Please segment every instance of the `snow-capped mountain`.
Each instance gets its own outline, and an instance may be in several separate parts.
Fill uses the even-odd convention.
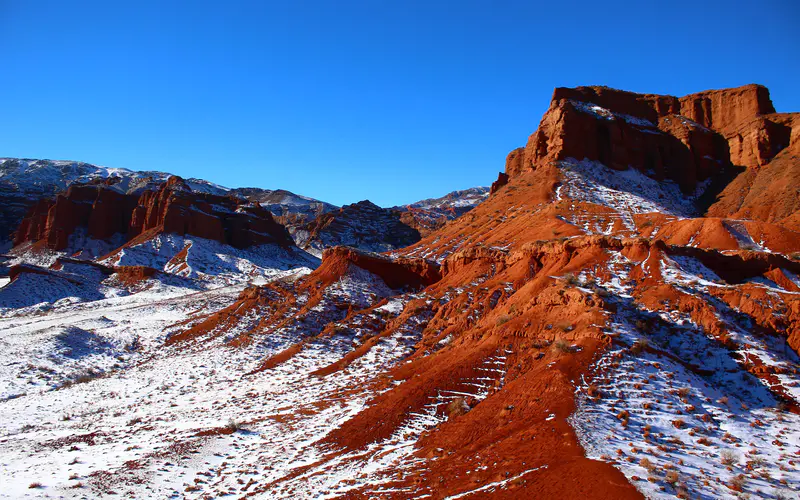
[[[430,198],[406,205],[399,206],[393,208],[400,209],[439,210],[443,212],[453,210],[474,208],[478,204],[485,200],[489,195],[489,187],[475,187],[469,189],[453,191],[439,198]]]
[[[322,214],[338,209],[338,207],[329,203],[293,193],[282,189],[274,190],[255,188],[235,188],[232,192],[249,200],[260,204],[272,212],[275,216],[293,216],[300,215],[310,219]]]
[[[298,246],[318,256],[327,248],[341,245],[353,247],[373,252],[389,252],[415,243],[428,234],[472,209],[488,197],[488,188],[479,187],[466,190],[454,191],[440,198],[423,200],[412,204],[390,208],[382,208],[366,200],[323,213],[306,223],[288,223],[288,228]]]
[[[418,230],[423,237],[440,228],[449,221],[457,218],[471,210],[486,199],[489,195],[489,187],[476,187],[471,189],[453,191],[442,197],[423,200],[407,205],[394,207],[395,211],[400,212],[402,221]]]
[[[63,191],[72,184],[94,183],[106,181],[111,188],[122,193],[135,193],[165,182],[172,174],[155,171],[134,171],[122,168],[113,168],[98,166],[82,162],[70,161],[7,158],[0,158],[0,189],[11,190],[32,195],[47,196]],[[221,195],[228,193],[229,189],[201,179],[190,178],[185,181],[195,191]]]
[[[488,196],[487,188],[475,188],[453,192],[441,197],[387,209],[371,205],[374,209],[364,211],[347,209],[342,214],[317,221],[323,215],[341,211],[335,205],[280,189],[274,190],[252,187],[231,189],[202,179],[190,178],[183,181],[194,192],[223,196],[234,196],[259,204],[276,216],[278,221],[287,227],[299,245],[320,255],[325,248],[338,245],[350,245],[373,251],[390,251],[418,241],[420,237],[463,214]],[[69,186],[81,184],[102,184],[110,189],[123,194],[138,194],[148,190],[157,190],[172,174],[155,171],[134,171],[126,169],[102,167],[82,162],[2,158],[0,162],[0,193],[7,202],[0,209],[0,235],[9,235],[16,229],[30,207],[37,201],[66,190]],[[332,218],[337,220],[328,235],[321,227],[328,227]],[[391,236],[401,228],[404,236]],[[341,224],[350,227],[346,231]]]

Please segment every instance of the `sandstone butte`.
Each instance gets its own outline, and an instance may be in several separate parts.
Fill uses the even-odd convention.
[[[314,372],[317,377],[328,377],[345,370],[384,339],[413,323],[422,333],[407,359],[371,381],[376,397],[323,439],[332,456],[342,457],[391,436],[403,422],[443,391],[468,392],[488,358],[503,353],[505,376],[491,380],[490,395],[482,399],[469,397],[440,424],[420,435],[413,455],[426,465],[401,471],[381,491],[411,491],[438,499],[518,477],[474,498],[642,498],[635,479],[622,473],[616,458],[588,459],[568,418],[576,410],[578,392],[585,391],[593,402],[617,401],[621,423],[613,433],[624,433],[644,412],[597,388],[614,373],[594,370],[594,362],[615,348],[613,362],[635,357],[635,346],[612,334],[614,318],[640,318],[630,327],[643,336],[655,331],[694,336],[730,352],[737,371],[766,381],[771,394],[795,414],[800,406],[779,377],[781,370],[744,353],[735,333],[746,326],[752,334],[778,339],[800,353],[800,290],[791,275],[800,275],[800,196],[800,114],[776,113],[765,87],[752,85],[675,97],[626,92],[603,87],[557,88],[545,115],[525,146],[511,152],[488,200],[413,245],[384,256],[341,247],[325,250],[321,266],[303,278],[247,288],[232,305],[192,323],[191,327],[170,337],[168,344],[189,347],[219,339],[248,316],[259,322],[225,341],[228,346],[243,349],[283,328],[315,324],[308,337],[263,361],[253,374],[287,363],[311,344],[348,329],[370,328],[370,335],[337,361]],[[154,228],[210,238],[242,247],[265,240],[289,243],[270,217],[221,198],[190,199],[174,178],[159,190],[131,199],[94,188],[73,188],[54,202],[41,202],[21,225],[17,240],[44,240],[52,248],[59,248],[73,228],[85,224],[96,238],[119,232],[134,238]],[[595,161],[618,173],[633,168],[660,183],[674,182],[685,196],[704,183],[710,193],[696,201],[696,215],[679,217],[657,212],[638,212],[585,199],[580,192],[568,190],[565,166],[570,159]],[[335,318],[320,319],[318,305],[329,298],[324,291],[357,268],[370,272],[399,294],[410,291],[398,316],[374,314],[386,299],[364,307],[342,300]],[[721,286],[706,286],[696,280],[679,282],[664,273],[680,257],[703,263]],[[644,348],[697,374],[714,369],[688,363],[652,344]],[[368,498],[376,494],[368,485],[347,493],[350,498]],[[625,295],[610,286],[625,265]],[[671,314],[690,319],[697,331],[682,329]],[[742,230],[759,243],[759,249],[741,245]],[[274,484],[257,484],[248,494],[267,493]],[[778,287],[767,291],[752,279],[768,279]],[[702,488],[702,477],[688,481],[687,488]],[[601,220],[601,235],[584,229]],[[619,450],[619,460],[632,451]]]

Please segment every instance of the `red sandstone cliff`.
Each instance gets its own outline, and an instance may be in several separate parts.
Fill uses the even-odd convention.
[[[749,217],[770,222],[785,220],[790,227],[800,227],[800,220],[794,215],[800,207],[800,198],[793,188],[795,184],[800,132],[800,119],[797,113],[786,114],[776,113],[766,88],[757,84],[743,87],[702,92],[681,97],[635,93],[600,87],[557,88],[537,130],[530,137],[526,146],[512,151],[506,159],[506,172],[512,177],[567,158],[595,160],[617,171],[631,167],[647,173],[657,179],[673,179],[687,193],[693,191],[697,183],[722,173],[730,176],[738,168],[743,171],[722,192],[709,214],[718,217]]]
[[[68,238],[80,227],[85,228],[88,237],[104,241],[119,233],[129,240],[147,231],[166,232],[181,235],[191,235],[214,240],[239,248],[268,243],[291,246],[293,242],[285,228],[276,222],[269,211],[256,204],[250,204],[238,198],[194,192],[178,177],[172,177],[156,191],[147,191],[140,195],[122,194],[99,185],[87,185],[73,186],[52,200],[42,200],[32,207],[15,234],[14,245],[30,242],[39,242],[52,250],[63,250],[68,246]]]

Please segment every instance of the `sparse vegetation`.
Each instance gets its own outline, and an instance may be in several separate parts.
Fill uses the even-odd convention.
[[[90,368],[84,372],[76,376],[71,379],[65,381],[61,384],[60,388],[64,388],[69,387],[76,384],[86,383],[104,376],[104,372]]]
[[[720,453],[720,461],[723,465],[727,466],[731,466],[738,462],[739,457],[734,451],[726,449]]]
[[[674,487],[680,480],[680,476],[678,472],[674,470],[669,470],[665,475],[665,480],[666,482]]]
[[[553,347],[557,352],[564,353],[569,353],[573,351],[572,347],[566,340],[562,339],[558,339],[553,343]]]
[[[32,484],[31,482],[28,488],[31,489],[40,489],[44,487],[42,483],[37,482],[33,482]]]
[[[506,323],[511,320],[511,316],[507,314],[502,314],[497,318],[496,322],[496,326],[500,326]]]
[[[639,355],[646,350],[649,345],[650,345],[648,340],[644,338],[640,338],[631,346],[630,351],[635,355]]]
[[[652,461],[645,457],[646,458],[642,458],[639,462],[639,465],[648,471],[651,475],[654,474],[657,469],[657,467]]]
[[[744,491],[744,487],[746,483],[746,479],[744,475],[741,474],[736,476],[731,479],[729,484],[729,488],[735,491],[741,492]]]
[[[447,411],[450,418],[453,418],[464,414],[468,412],[470,408],[466,401],[465,397],[459,397],[452,400],[447,406]]]

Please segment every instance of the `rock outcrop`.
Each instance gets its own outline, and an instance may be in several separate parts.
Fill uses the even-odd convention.
[[[320,256],[325,248],[342,245],[354,247],[373,252],[384,252],[407,246],[420,240],[420,232],[401,220],[402,212],[397,210],[382,208],[367,200],[353,204],[344,206],[337,211],[322,214],[312,221],[291,229],[296,243],[301,248]]]
[[[455,219],[468,212],[487,198],[490,190],[485,187],[477,187],[464,190],[453,191],[442,197],[422,200],[408,205],[396,206],[392,210],[400,212],[401,221],[418,231],[423,237],[437,230],[450,221]]]
[[[789,144],[792,119],[776,114],[767,89],[756,84],[738,88],[704,92],[681,97],[633,93],[602,87],[557,88],[538,129],[530,138],[526,147],[512,152],[507,159],[506,172],[512,176],[549,162],[570,158],[596,160],[614,169],[623,170],[630,166],[660,178],[674,179],[688,192],[697,184],[731,164],[748,167],[763,165]]]
[[[135,196],[122,194],[99,185],[82,185],[69,187],[66,192],[58,195],[53,199],[43,199],[33,206],[18,228],[14,238],[14,246],[27,242],[40,242],[49,249],[60,250],[67,248],[69,238],[79,226],[86,228],[87,236],[98,239],[107,239],[117,233],[128,234],[132,212],[138,203]]]
[[[490,195],[493,194],[508,183],[509,177],[508,173],[500,172],[499,171],[497,180],[492,183],[490,190]],[[510,153],[514,155],[514,152]]]
[[[287,246],[294,245],[286,229],[275,221],[269,211],[256,204],[251,204],[239,198],[194,192],[182,178],[172,176],[155,191],[146,191],[140,195],[120,193],[103,185],[75,185],[53,199],[39,201],[23,220],[14,237],[14,246],[27,242],[37,242],[52,250],[63,250],[68,247],[69,237],[79,228],[85,228],[87,237],[99,240],[107,240],[118,234],[128,241],[148,231],[188,235],[214,240],[239,248],[271,243]]]
[[[309,276],[308,281],[320,280],[326,283],[331,283],[345,275],[349,266],[354,265],[367,271],[381,278],[388,287],[395,289],[417,289],[432,285],[441,279],[440,267],[437,263],[423,259],[402,257],[392,258],[377,254],[365,252],[349,247],[335,247],[324,250],[321,266]]]
[[[768,222],[784,221],[795,230],[800,226],[800,219],[795,215],[800,207],[800,196],[792,187],[796,180],[797,157],[800,152],[800,116],[796,113],[776,113],[766,88],[757,84],[736,88],[701,92],[681,97],[627,92],[604,87],[556,88],[549,108],[525,147],[513,150],[506,159],[506,172],[511,178],[569,158],[597,161],[614,170],[636,169],[657,180],[674,180],[686,194],[693,194],[701,181],[714,179],[705,204],[709,215],[717,217],[752,218]]]

